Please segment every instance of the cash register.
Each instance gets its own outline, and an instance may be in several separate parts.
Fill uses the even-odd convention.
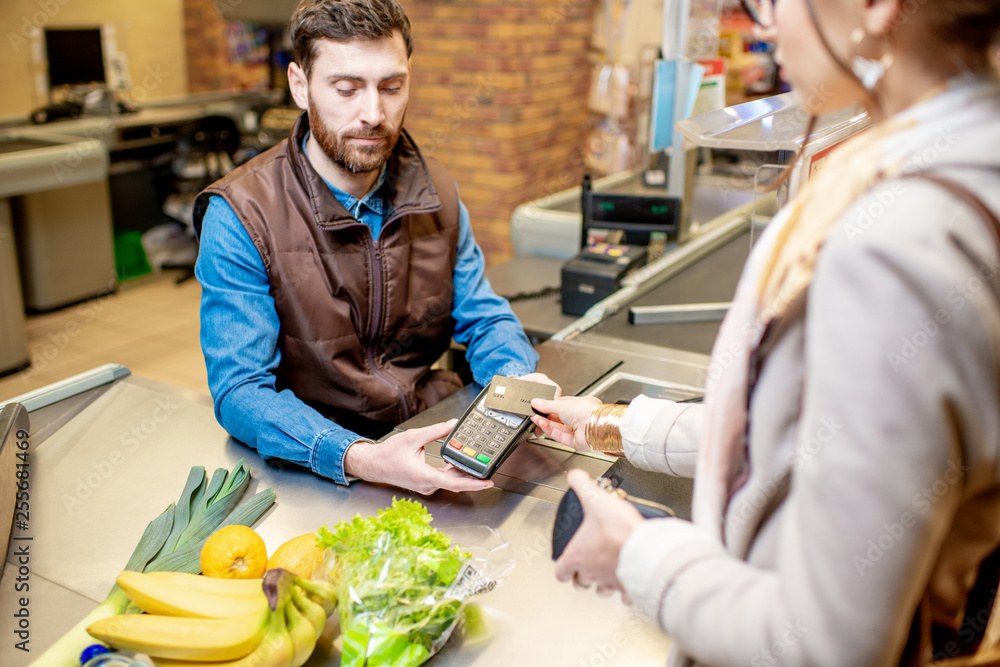
[[[681,223],[681,199],[662,193],[627,194],[594,192],[590,175],[584,176],[581,192],[582,228],[580,253],[564,264],[561,273],[561,293],[562,313],[581,316],[592,306],[618,290],[624,277],[647,263],[669,241],[677,238]],[[595,240],[590,232],[597,229],[606,230],[609,235],[603,240]]]

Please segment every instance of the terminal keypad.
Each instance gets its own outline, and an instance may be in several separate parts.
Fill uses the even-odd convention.
[[[517,415],[486,409],[480,405],[476,408],[458,431],[447,443],[450,447],[471,459],[487,465],[513,439],[515,430],[523,419]]]

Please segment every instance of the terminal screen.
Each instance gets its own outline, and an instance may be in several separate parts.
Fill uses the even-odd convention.
[[[84,28],[80,29],[45,29],[45,45],[48,64],[48,75],[50,88],[66,85],[81,85],[97,83],[105,83],[105,73],[100,28]]]

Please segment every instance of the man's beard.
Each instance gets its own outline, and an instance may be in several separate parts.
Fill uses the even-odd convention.
[[[309,116],[310,129],[318,144],[332,161],[342,168],[352,173],[368,173],[380,170],[391,154],[401,134],[401,128],[393,132],[383,125],[367,129],[363,128],[352,131],[348,135],[339,136],[325,126],[321,116],[309,99]],[[385,140],[375,145],[357,145],[350,142],[350,138],[384,138]]]

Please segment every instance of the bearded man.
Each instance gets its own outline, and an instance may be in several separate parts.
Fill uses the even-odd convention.
[[[495,294],[484,276],[484,258],[473,237],[467,210],[460,200],[455,182],[440,163],[421,153],[403,126],[410,90],[412,45],[409,21],[397,0],[301,0],[290,21],[296,61],[287,68],[291,95],[303,112],[288,139],[228,174],[198,195],[194,221],[201,240],[196,274],[202,286],[201,338],[216,415],[221,425],[235,438],[256,449],[264,457],[293,461],[343,485],[355,478],[394,485],[428,495],[439,488],[462,492],[488,488],[492,482],[474,479],[453,468],[438,469],[425,462],[424,446],[448,433],[450,422],[399,433],[374,443],[395,426],[462,387],[454,372],[430,369],[454,339],[465,346],[475,382],[485,386],[494,374],[549,381],[534,371],[538,358],[506,301]]]

